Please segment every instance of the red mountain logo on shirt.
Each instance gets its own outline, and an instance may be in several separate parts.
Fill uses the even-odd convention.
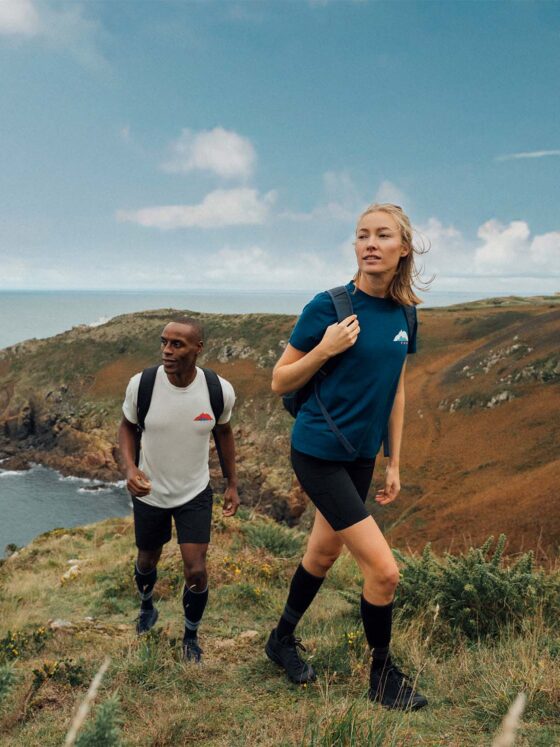
[[[213,420],[213,417],[209,414],[205,412],[201,412],[198,416],[194,418],[194,421],[209,421]]]

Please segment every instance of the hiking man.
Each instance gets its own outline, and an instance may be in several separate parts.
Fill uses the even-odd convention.
[[[213,431],[227,485],[223,506],[223,516],[234,516],[239,505],[236,476],[234,439],[229,421],[236,396],[231,384],[211,371],[196,366],[196,360],[204,345],[204,332],[199,320],[181,316],[167,324],[161,335],[162,365],[137,374],[129,381],[123,406],[123,417],[119,429],[119,444],[123,469],[132,498],[136,544],[138,551],[134,574],[141,601],[136,631],[141,634],[150,630],[157,621],[158,613],[151,600],[157,577],[157,566],[164,544],[171,539],[171,520],[174,519],[183,562],[185,582],[183,597],[185,624],[183,655],[186,661],[200,662],[202,651],[198,643],[197,632],[208,598],[206,556],[210,535],[212,504],[212,490],[209,484],[209,439]],[[142,430],[139,466],[137,456],[138,428]]]

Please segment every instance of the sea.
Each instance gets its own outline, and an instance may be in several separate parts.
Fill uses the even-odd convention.
[[[181,292],[175,291],[0,291],[0,349],[31,338],[45,338],[62,332],[78,325],[100,325],[121,314],[150,309],[170,308],[211,313],[271,313],[298,314],[315,291],[251,292],[200,289]],[[68,528],[115,516],[125,516],[131,512],[130,500],[123,483],[104,484],[75,477],[63,477],[54,471],[38,465],[27,471],[4,470],[0,464],[0,558],[7,544],[26,545],[37,535],[58,527]],[[423,298],[425,307],[441,307],[505,294],[430,291]]]

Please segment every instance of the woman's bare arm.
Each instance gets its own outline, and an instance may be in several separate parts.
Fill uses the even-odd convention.
[[[403,429],[405,404],[405,388],[404,384],[406,364],[406,359],[400,375],[398,385],[389,420],[389,460],[386,468],[385,483],[384,488],[377,492],[376,500],[381,506],[393,501],[398,495],[400,491],[400,453]]]

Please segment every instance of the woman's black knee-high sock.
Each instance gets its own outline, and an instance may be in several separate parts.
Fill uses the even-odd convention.
[[[312,602],[320,588],[325,578],[318,577],[311,574],[300,564],[294,574],[290,586],[288,598],[283,612],[276,629],[278,638],[282,638],[293,633],[300,619]]]
[[[144,573],[139,570],[137,565],[135,563],[134,576],[139,591],[141,602],[141,609],[146,610],[151,610],[153,607],[152,597],[155,584],[157,580],[157,568],[153,568],[152,570]]]
[[[389,646],[391,638],[392,618],[393,603],[381,606],[371,604],[361,595],[361,614],[366,637],[369,646],[373,651],[373,658],[372,660],[374,668],[382,668],[390,662],[389,650]]]

